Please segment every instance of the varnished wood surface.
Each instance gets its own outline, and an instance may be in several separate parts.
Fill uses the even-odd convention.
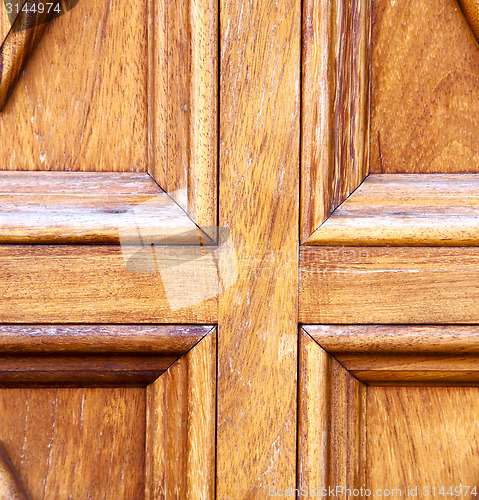
[[[449,325],[362,325],[304,325],[303,327],[326,351],[335,355],[343,353],[371,353],[432,354],[479,354],[479,327],[473,325],[469,326]]]
[[[92,0],[80,0],[75,7],[49,24],[2,112],[0,123],[0,170],[49,170],[146,172],[148,152],[147,86],[148,50],[147,29],[148,21],[146,0],[130,5],[118,0],[99,2]]]
[[[8,456],[0,443],[0,500],[9,500],[13,498],[20,500],[29,500],[28,494],[26,492],[23,485]]]
[[[29,0],[18,5],[22,7],[5,38],[0,38],[0,111],[3,109],[8,95],[12,89],[23,67],[43,34],[46,24],[54,15],[54,5],[46,6],[42,0]],[[9,23],[8,19],[0,18],[0,22],[5,24]],[[39,4],[43,5],[44,13],[39,13]],[[0,33],[6,31],[6,27],[2,26]],[[13,4],[10,8],[15,9],[18,4]],[[26,13],[23,8],[29,9],[30,13]],[[35,8],[35,13],[31,12]]]
[[[242,4],[221,0],[220,162],[220,226],[229,228],[238,260],[238,280],[220,296],[218,342],[218,403],[217,498],[266,498],[269,484],[280,488],[294,487],[295,482],[296,443],[297,345],[297,253],[299,214],[299,170],[301,3],[296,0],[269,1],[250,0]]]
[[[184,212],[147,174],[105,173],[36,172],[32,174],[27,172],[0,172],[0,243],[17,244],[146,244],[183,244],[198,245],[211,243]]]
[[[479,43],[479,3],[475,0],[458,0],[464,14],[472,31]]]
[[[479,323],[479,299],[479,249],[469,248],[330,247],[302,247],[300,253],[300,321],[304,323],[429,323],[433,324],[450,323]]]
[[[145,389],[25,389],[0,389],[0,438],[31,499],[78,498],[126,499],[142,498],[144,494],[145,455]]]
[[[217,109],[218,95],[218,2],[214,0],[197,0],[190,2],[183,1],[171,3],[158,0],[148,1],[149,10],[148,39],[149,60],[148,85],[149,127],[149,147],[148,170],[163,189],[169,193],[199,226],[212,226],[217,224],[217,169],[218,113]]]
[[[357,380],[335,359],[321,348],[305,331],[301,329],[300,334],[299,382],[298,443],[298,488],[303,488],[310,492],[320,491],[324,488],[339,486],[353,488],[364,486],[367,472],[364,467],[366,428],[366,387]],[[313,498],[318,495],[312,493],[305,498]]]
[[[479,172],[479,46],[456,0],[408,0],[397,2],[386,0],[375,0],[373,11],[372,45],[371,136],[371,173],[430,173]]]
[[[216,332],[212,332],[172,366],[157,380],[147,388],[146,472],[146,499],[171,498],[185,499],[196,498],[205,500],[215,498],[216,369]]]
[[[440,496],[439,489],[442,485],[447,486],[445,492],[452,486],[471,485],[468,496],[463,488],[460,498],[473,498],[471,491],[474,484],[479,489],[477,474],[479,469],[479,460],[476,447],[479,434],[477,415],[479,407],[479,388],[407,388],[403,387],[391,388],[369,387],[367,393],[367,486],[375,491],[379,488],[402,488],[402,498],[413,498],[407,495],[407,485],[418,486],[419,499],[424,486],[436,486],[436,497]],[[432,497],[432,489],[428,495]]]
[[[311,245],[386,246],[479,246],[479,176],[475,174],[464,175],[442,174],[370,174],[361,185],[308,239],[304,244]]]
[[[2,299],[0,306],[0,322],[5,323],[84,323],[154,323],[211,324],[217,322],[217,304],[218,274],[213,260],[192,259],[192,254],[188,251],[185,260],[177,260],[182,257],[169,252],[150,266],[155,254],[145,256],[145,269],[138,265],[127,267],[120,246],[18,246],[2,245],[0,249],[0,292]],[[157,266],[159,261],[164,267],[159,270]]]
[[[303,5],[302,103],[301,186],[301,239],[305,240],[359,184],[368,173],[369,153],[369,83],[370,3],[357,0],[346,2],[340,0],[315,2],[308,0]]]
[[[419,326],[399,325],[395,326],[381,325],[309,325],[303,327],[319,344],[356,378],[362,382],[374,385],[478,385],[479,379],[478,365],[479,329],[475,326]]]
[[[190,349],[202,338],[211,331],[212,326],[126,325],[4,325],[0,326],[0,353],[50,353],[54,352],[83,353],[93,352],[120,353],[137,352],[167,355],[182,355]]]
[[[57,387],[116,386],[145,386],[152,382],[207,334],[212,327],[150,326],[81,325],[75,326],[60,325],[54,326],[38,325],[6,326],[0,327],[0,387],[23,387],[27,384],[36,387],[53,386]]]

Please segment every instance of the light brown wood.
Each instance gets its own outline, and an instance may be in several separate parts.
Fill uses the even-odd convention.
[[[146,499],[170,498],[187,499],[191,498],[210,499],[215,497],[215,450],[216,408],[216,331],[209,334],[156,381],[147,388],[146,474]]]
[[[371,173],[430,173],[479,172],[479,46],[456,0],[409,0],[393,2],[386,0],[374,0],[372,44],[371,147]]]
[[[218,114],[217,110],[218,94],[218,3],[213,0],[199,0],[171,3],[160,0],[149,0],[149,46],[149,151],[148,170],[161,187],[166,190],[199,226],[214,226],[217,222],[217,166]]]
[[[13,498],[20,500],[28,500],[29,498],[8,456],[0,443],[0,500],[9,500]]]
[[[29,326],[12,326],[0,326],[0,387],[49,386],[61,387],[112,386],[145,386],[152,382],[206,335],[212,327],[148,326],[83,325],[73,326],[60,325],[56,326],[33,325]]]
[[[0,438],[31,499],[69,498],[116,498],[121,499],[142,498],[144,490],[145,416],[145,389],[124,388],[104,389],[0,389]]]
[[[429,496],[433,496],[431,487],[436,486],[436,497],[443,496],[439,494],[441,484],[445,486],[445,494],[451,485],[455,494],[454,487],[462,484],[471,486],[467,495],[464,487],[458,497],[463,498],[474,498],[478,493],[477,474],[479,463],[475,445],[479,435],[477,417],[479,393],[477,388],[387,388],[369,387],[367,393],[367,487],[374,491],[380,488],[402,488],[402,498],[411,498],[407,493],[407,486],[418,486],[418,498],[425,497],[423,487],[429,486]],[[476,486],[476,493],[471,495],[473,486]]]
[[[184,212],[147,174],[107,173],[35,172],[0,172],[0,244],[118,244],[195,245],[212,244],[208,236],[201,231]],[[133,192],[128,193],[129,186]]]
[[[284,489],[294,487],[296,474],[297,312],[297,253],[299,214],[299,166],[301,2],[294,0],[273,1],[253,0],[241,5],[222,0],[220,4],[221,20],[220,161],[220,227],[228,227],[238,260],[238,280],[221,295],[219,310],[217,498],[266,498],[269,484]],[[232,264],[224,254],[220,259],[226,267]]]
[[[201,246],[198,254],[194,247],[170,247],[156,258],[156,253],[138,255],[138,246],[124,255],[120,246],[0,246],[0,292],[2,299],[0,310],[0,322],[5,323],[143,323],[155,322],[168,323],[195,323],[212,324],[217,321],[217,304],[218,276],[216,263],[211,256],[201,260]]]
[[[54,15],[56,5],[45,5],[44,0],[29,0],[18,4],[21,8],[5,38],[0,38],[0,111],[3,109],[8,95],[15,83],[23,67],[43,34],[46,24]],[[10,21],[4,18],[0,18],[1,23],[7,24]],[[18,6],[16,2],[12,8],[12,20],[14,16],[13,8]],[[42,5],[43,13],[39,12],[39,5]],[[1,32],[6,31],[6,27],[2,27]],[[28,9],[29,13],[22,9]]]
[[[305,240],[359,184],[368,173],[369,88],[370,2],[358,0],[347,2],[342,0],[313,2],[309,0],[303,4],[302,105],[301,182],[301,239]]]
[[[305,245],[390,246],[479,246],[479,178],[478,174],[463,175],[441,174],[370,174],[361,185],[308,239]]]
[[[300,254],[300,321],[305,324],[314,323],[475,323],[479,322],[479,289],[477,285],[479,278],[479,248],[447,248],[321,247],[302,247]]]
[[[142,1],[130,6],[121,1],[99,2],[92,0],[81,0],[75,7],[50,23],[36,49],[32,54],[2,113],[0,123],[0,164],[2,170],[50,170],[147,172],[148,151],[147,70],[148,66],[147,15],[147,2]]]
[[[300,359],[298,442],[298,488],[304,498],[327,497],[322,491],[331,488],[336,492],[336,487],[359,488],[365,484],[364,458],[366,433],[365,420],[365,408],[366,387],[357,380],[339,363],[319,346],[305,331],[300,330]],[[338,497],[347,498],[344,490]]]

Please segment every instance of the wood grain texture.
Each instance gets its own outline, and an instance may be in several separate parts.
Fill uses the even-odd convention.
[[[402,488],[402,498],[411,498],[407,493],[407,485],[418,486],[418,496],[422,497],[422,487],[436,485],[436,495],[439,496],[440,485],[446,485],[446,493],[450,486],[472,485],[468,495],[462,490],[461,498],[474,498],[471,494],[472,487],[477,484],[477,474],[479,463],[475,445],[479,434],[477,415],[479,400],[478,388],[406,388],[402,387],[392,388],[369,387],[367,393],[367,487],[375,491],[379,488]]]
[[[190,327],[151,325],[140,326],[90,325],[66,326],[23,325],[19,326],[11,325],[0,327],[0,387],[23,387],[27,384],[31,387],[53,386],[58,387],[145,386],[152,382],[207,334],[212,327]]]
[[[479,327],[475,326],[441,325],[407,325],[306,325],[302,328],[310,334],[326,351],[334,355],[345,353],[387,353],[408,354],[421,353],[425,355],[434,353],[439,354],[457,355],[468,354],[479,354]]]
[[[0,443],[0,500],[9,500],[13,498],[20,500],[29,500],[28,494],[26,492],[23,485],[8,456]]]
[[[470,27],[476,38],[479,42],[479,4],[477,0],[458,0],[462,10],[468,22]]]
[[[157,268],[160,258],[151,269],[147,258],[146,270],[137,265],[130,270],[125,264],[131,262],[122,253],[122,248],[115,246],[8,246],[0,246],[0,292],[2,299],[0,310],[0,322],[5,323],[129,323],[196,323],[211,324],[217,322],[217,306],[218,276],[213,259],[201,260],[201,256],[193,255],[189,250],[178,256],[178,246],[173,248],[161,256],[162,268]]]
[[[217,225],[217,205],[218,75],[218,2],[214,0],[195,0],[191,2],[183,1],[172,3],[161,0],[149,0],[149,28],[148,39],[149,61],[148,99],[149,107],[149,150],[148,171],[163,189],[168,192],[196,223],[203,227]]]
[[[474,326],[416,326],[356,325],[314,325],[303,327],[327,352],[333,356],[353,375],[362,382],[375,385],[477,385],[479,380],[479,329]]]
[[[54,16],[53,4],[45,9],[45,3],[41,0],[29,0],[24,3],[19,3],[21,9],[11,27],[5,38],[1,38],[0,55],[0,112],[4,106],[9,93],[12,89],[22,69],[41,37],[48,21]],[[39,12],[39,5],[43,5],[44,13]],[[1,22],[6,24],[8,21],[4,18],[0,18]],[[24,8],[31,12],[23,11]],[[4,27],[0,32],[5,30]]]
[[[369,87],[370,3],[362,0],[345,1],[341,0],[315,2],[308,0],[303,5],[302,103],[301,184],[301,239],[305,240],[359,184],[368,173]]]
[[[88,498],[121,499],[142,498],[144,494],[145,406],[145,389],[110,389],[0,389],[0,439],[32,499],[69,498]]]
[[[148,174],[108,173],[34,172],[0,172],[0,243],[5,244],[150,244],[202,245],[212,243],[209,239],[171,198],[157,186]]]
[[[215,447],[216,417],[216,331],[208,335],[157,380],[147,388],[146,475],[146,499],[170,498],[185,499],[193,498],[206,499],[215,498]]]
[[[294,487],[296,472],[297,319],[297,254],[299,215],[299,165],[301,1],[295,0],[267,1],[249,0],[241,5],[227,1],[220,1],[221,23],[220,142],[220,226],[229,228],[238,260],[238,280],[220,296],[219,320],[217,498],[265,498],[270,484],[279,488]],[[225,268],[232,265],[223,256]]]
[[[475,174],[464,175],[444,174],[370,174],[361,185],[308,239],[304,244],[311,245],[383,246],[479,246],[479,176]]]
[[[2,170],[46,170],[146,172],[148,157],[147,83],[148,51],[147,28],[147,0],[128,5],[118,0],[99,2],[92,0],[81,0],[75,7],[49,24],[3,111],[0,123],[0,162]]]
[[[410,0],[398,2],[387,0],[375,0],[373,12],[372,52],[371,141],[371,173],[430,173],[479,172],[479,46],[456,0]]]
[[[319,490],[331,487],[335,490],[337,486],[351,488],[359,488],[364,485],[366,471],[364,467],[365,440],[366,436],[365,417],[366,387],[353,377],[345,368],[326,352],[303,330],[300,334],[300,360],[298,442],[298,488],[304,488],[309,494],[305,498],[314,498]]]
[[[342,247],[302,247],[300,253],[300,321],[304,323],[427,323],[433,324],[450,323],[477,323],[479,319],[478,296],[479,249],[475,248],[454,248]]]

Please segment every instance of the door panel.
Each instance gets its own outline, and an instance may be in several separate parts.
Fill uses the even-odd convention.
[[[435,0],[391,2],[387,0],[375,0],[373,12],[371,80],[371,173],[428,173],[479,172],[479,47],[457,0]]]
[[[146,397],[145,388],[25,389],[0,389],[0,438],[7,453],[29,494],[35,499],[60,498],[107,498],[142,498],[144,494]]]

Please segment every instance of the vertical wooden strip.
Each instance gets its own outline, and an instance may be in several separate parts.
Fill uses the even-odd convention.
[[[349,421],[348,408],[348,388],[349,374],[333,357],[331,360],[330,385],[330,417],[331,421],[330,428],[330,457],[328,471],[328,485],[333,487],[347,485],[348,441],[348,425]]]
[[[359,489],[365,485],[366,409],[366,386],[353,377],[342,365],[311,338],[305,331],[301,329],[300,336],[299,367],[298,436],[298,487],[303,497],[314,498],[325,489],[342,498],[350,497],[345,493],[344,488]]]
[[[305,0],[303,18],[302,114],[301,240],[305,240],[362,181],[368,172],[369,156],[369,80],[370,2],[363,0],[322,0],[318,2]]]
[[[327,486],[328,478],[329,447],[330,405],[330,373],[331,357],[301,328],[300,333],[299,368],[298,435],[298,488],[308,487],[313,491]]]
[[[188,214],[199,226],[214,226],[217,220],[217,137],[218,65],[218,0],[184,0],[174,3],[150,0],[149,35],[149,172],[155,180]]]
[[[180,359],[152,384],[147,389],[146,483],[145,492],[147,499],[168,498],[186,499],[190,498],[207,499],[214,497],[215,446],[216,364],[216,333],[211,333]]]
[[[190,144],[190,152],[187,183],[188,187],[188,214],[199,226],[217,226],[217,155],[218,79],[218,0],[191,0],[190,10],[191,44],[191,71],[189,108],[190,118],[189,126]],[[215,236],[210,230],[210,236]]]
[[[351,97],[350,101],[351,111],[351,138],[350,147],[351,163],[348,182],[349,186],[348,195],[358,186],[368,174],[369,164],[369,90],[370,26],[370,0],[352,0],[351,51]]]
[[[326,0],[319,1],[304,0],[303,7],[302,73],[301,166],[301,241],[305,240],[329,214],[331,203],[330,197],[332,173],[334,169],[333,120],[335,77],[331,61],[332,43],[331,35],[333,2]]]
[[[220,183],[220,226],[229,228],[238,260],[238,280],[220,296],[219,329],[218,434],[217,498],[266,498],[269,486],[293,489],[295,482],[296,443],[297,347],[297,269],[299,197],[299,106],[301,2],[297,0],[247,0],[240,5],[226,0],[221,0]],[[233,264],[221,258],[225,270]]]
[[[351,141],[350,133],[351,105],[351,15],[352,0],[335,0],[334,5],[332,29],[333,45],[333,60],[336,76],[336,83],[334,97],[335,106],[334,111],[334,172],[332,182],[332,201],[331,211],[349,195],[349,182],[351,167],[350,145]]]

